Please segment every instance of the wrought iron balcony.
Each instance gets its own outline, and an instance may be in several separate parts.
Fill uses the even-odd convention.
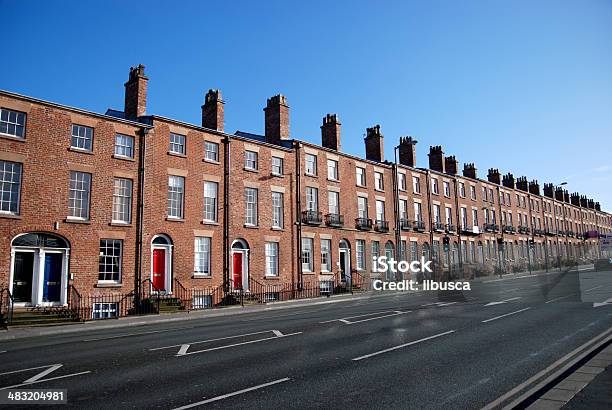
[[[368,231],[372,229],[372,220],[368,218],[356,218],[355,221],[356,229],[360,230],[364,230]]]
[[[521,234],[529,234],[529,228],[526,226],[522,226],[522,225],[518,227],[518,232]]]
[[[344,225],[344,217],[343,215],[330,213],[330,214],[325,215],[325,222],[327,226],[334,227],[343,227]]]
[[[544,234],[544,231],[541,229],[534,229],[534,235],[541,236],[545,235]]]
[[[413,226],[414,230],[420,232],[424,232],[425,230],[425,224],[424,222],[420,220],[417,220],[413,222]]]
[[[514,227],[515,226],[509,225],[504,225],[503,228],[503,232],[509,234],[514,234],[516,231]]]
[[[432,229],[437,232],[444,232],[445,230],[445,226],[443,223],[439,222],[432,222]]]
[[[321,212],[317,211],[309,210],[307,210],[302,212],[302,222],[311,225],[321,225],[322,221],[322,216]]]
[[[547,229],[549,228],[545,229],[545,235],[550,236],[554,236],[556,235],[556,231],[555,230]]]
[[[485,232],[498,232],[499,230],[499,226],[495,224],[493,224],[487,223],[489,224],[485,224],[484,227]]]
[[[575,235],[576,234],[572,231],[567,231],[566,233],[568,237],[574,237]]]
[[[446,227],[446,232],[449,233],[455,233],[457,232],[456,227],[454,224],[447,224]]]
[[[374,230],[378,231],[379,232],[389,232],[389,225],[388,221],[381,220],[377,220],[375,221],[374,222]]]
[[[400,229],[403,230],[408,230],[412,229],[412,223],[410,220],[401,218],[403,219],[400,219]]]

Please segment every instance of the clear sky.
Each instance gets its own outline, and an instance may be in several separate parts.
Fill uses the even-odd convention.
[[[338,113],[342,123],[342,151],[363,156],[365,128],[379,123],[385,136],[386,158],[391,159],[400,135],[416,136],[418,165],[426,167],[429,145],[443,145],[446,154],[455,154],[460,162],[475,162],[482,178],[490,166],[543,182],[568,182],[567,188],[596,198],[608,212],[612,209],[612,1],[597,0],[513,1],[389,1],[351,2],[243,1],[109,2],[77,1],[0,1],[2,60],[0,67],[0,88],[102,113],[109,107],[122,109],[124,86],[130,66],[143,63],[150,78],[148,112],[198,124],[204,95],[209,88],[221,88],[226,104],[226,129],[263,133],[265,99],[278,93],[286,94],[291,108],[291,136],[320,144],[321,119],[327,112]]]

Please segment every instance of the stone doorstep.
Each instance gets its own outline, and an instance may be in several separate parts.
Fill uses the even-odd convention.
[[[559,383],[528,407],[529,410],[555,410],[560,409],[600,373],[608,366],[612,365],[612,344],[603,350],[569,376]]]

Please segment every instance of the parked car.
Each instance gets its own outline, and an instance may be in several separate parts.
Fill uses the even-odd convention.
[[[599,259],[595,261],[594,266],[595,270],[597,271],[608,270],[612,270],[612,258],[602,258],[604,259]]]

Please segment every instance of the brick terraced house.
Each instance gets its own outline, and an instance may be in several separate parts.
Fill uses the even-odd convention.
[[[442,146],[430,146],[428,169],[416,167],[416,139],[402,136],[393,161],[384,160],[384,138],[379,125],[366,129],[365,159],[341,152],[340,118],[330,113],[323,118],[321,145],[290,138],[288,100],[280,94],[267,99],[264,136],[246,132],[226,133],[224,129],[224,103],[219,90],[210,90],[204,98],[201,126],[146,113],[148,79],[142,65],[131,69],[125,88],[125,108],[98,114],[4,91],[0,91],[0,287],[2,291],[0,311],[11,308],[78,309],[80,319],[112,317],[130,313],[133,306],[155,297],[172,298],[181,309],[192,309],[215,306],[237,292],[254,295],[261,301],[320,294],[348,286],[364,286],[377,274],[372,257],[382,255],[404,260],[433,259],[437,276],[449,272],[466,277],[491,274],[497,269],[520,271],[599,258],[598,235],[612,233],[612,215],[601,210],[598,202],[557,186],[540,183],[490,169],[485,180],[478,177],[474,163],[465,164],[461,174],[455,156],[445,156]]]

